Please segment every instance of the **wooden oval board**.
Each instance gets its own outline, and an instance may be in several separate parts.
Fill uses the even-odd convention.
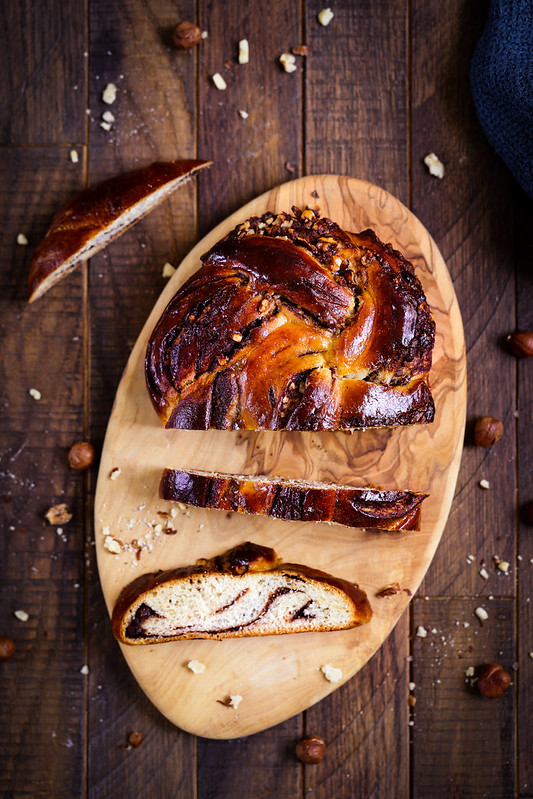
[[[327,175],[304,177],[271,190],[240,209],[212,231],[186,257],[157,302],[133,350],[118,389],[104,442],[95,503],[95,536],[101,584],[110,613],[121,588],[142,573],[190,564],[202,557],[209,558],[247,540],[273,547],[283,560],[305,563],[360,584],[369,596],[375,614],[369,624],[350,631],[310,633],[217,641],[195,640],[143,646],[120,646],[134,676],[153,703],[176,725],[189,732],[209,738],[230,738],[254,733],[281,722],[317,702],[356,673],[384,641],[409,602],[407,590],[385,599],[375,596],[384,586],[396,582],[414,594],[429,566],[445,526],[454,491],[463,443],[466,400],[466,360],[461,318],[453,287],[442,257],[426,229],[402,203],[382,189],[356,179]],[[437,325],[431,385],[436,404],[436,421],[431,425],[354,433],[318,433],[164,430],[154,412],[144,383],[144,357],[147,340],[164,307],[183,282],[200,267],[200,256],[243,219],[268,211],[290,210],[292,205],[317,207],[345,229],[358,232],[371,226],[380,238],[401,250],[414,265],[423,285]],[[315,523],[299,523],[192,508],[178,510],[176,517],[165,517],[173,505],[158,498],[159,477],[164,467],[263,474],[430,492],[423,506],[420,532],[381,533]],[[327,682],[320,668],[327,663],[343,670],[341,683]],[[112,554],[102,545],[108,531],[124,544],[120,554]],[[186,665],[192,659],[206,664],[204,673],[196,675]],[[237,710],[224,704],[231,694],[243,696]],[[163,531],[168,524],[178,532],[169,535]]]

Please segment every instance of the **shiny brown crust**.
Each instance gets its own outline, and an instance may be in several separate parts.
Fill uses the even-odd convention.
[[[162,585],[170,585],[175,581],[180,583],[199,576],[207,579],[211,576],[219,574],[233,575],[237,579],[243,575],[266,572],[279,572],[298,581],[313,580],[333,589],[344,593],[353,606],[353,617],[348,629],[368,622],[372,615],[372,610],[365,592],[356,584],[302,564],[282,563],[273,549],[255,544],[251,542],[246,542],[214,558],[207,560],[201,560],[195,565],[141,575],[122,590],[115,604],[112,615],[112,627],[115,637],[122,643],[136,645],[160,643],[167,641],[195,638],[230,638],[266,634],[245,628],[220,631],[213,633],[206,631],[185,632],[172,636],[146,638],[139,635],[139,629],[131,631],[139,637],[128,636],[127,613],[135,602],[139,608],[147,607],[149,611],[150,592]]]
[[[289,521],[328,522],[354,527],[370,528],[389,531],[402,530],[418,530],[420,523],[420,507],[427,494],[409,491],[382,490],[371,488],[359,488],[334,484],[314,484],[299,480],[285,481],[280,478],[218,474],[204,472],[164,469],[160,484],[160,495],[162,499],[179,502],[194,506],[220,510],[269,516]]]
[[[30,266],[29,281],[29,303],[34,301],[71,270],[82,260],[89,258],[130,227],[169,195],[180,185],[212,162],[197,160],[179,160],[171,162],[156,162],[146,167],[111,178],[87,189],[76,196],[66,205],[55,216],[45,237],[36,249]]]
[[[419,280],[407,260],[368,230],[358,234],[345,233],[335,223],[312,212],[293,208],[291,214],[268,214],[245,221],[203,257],[203,266],[183,285],[165,309],[150,338],[146,355],[146,380],[152,402],[163,423],[169,428],[208,429],[338,430],[432,422],[434,406],[428,383],[434,340],[434,323]]]

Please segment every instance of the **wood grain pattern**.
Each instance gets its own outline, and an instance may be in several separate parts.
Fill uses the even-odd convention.
[[[140,573],[212,556],[246,539],[273,546],[286,561],[303,562],[361,583],[372,598],[389,581],[416,590],[439,541],[451,502],[462,445],[465,394],[464,347],[460,315],[443,260],[421,224],[394,198],[371,184],[330,176],[315,176],[294,181],[266,194],[234,214],[194,248],[157,303],[135,347],[117,393],[102,455],[95,507],[96,546],[100,576],[107,605],[111,609],[121,587]],[[262,212],[304,204],[313,190],[319,194],[323,213],[337,220],[342,228],[360,230],[372,225],[380,237],[401,248],[416,265],[437,323],[432,384],[438,420],[431,426],[365,432],[362,436],[326,433],[309,435],[220,431],[167,431],[161,428],[151,409],[144,383],[144,353],[149,333],[172,294],[199,265],[199,256],[239,221]],[[131,669],[150,698],[177,725],[207,737],[229,738],[261,730],[297,713],[333,690],[318,671],[325,660],[342,668],[345,680],[359,669],[382,642],[408,604],[407,594],[402,593],[389,603],[375,603],[372,624],[344,633],[233,640],[227,648],[211,640],[122,649]],[[159,512],[166,506],[157,496],[161,465],[245,472],[256,469],[262,472],[316,479],[399,486],[414,481],[431,494],[425,502],[421,531],[390,540],[391,533],[378,536],[333,525],[328,530],[328,548],[324,547],[321,525],[286,525],[275,519],[229,517],[192,507],[174,521],[177,536],[153,535]],[[201,701],[184,666],[190,658],[207,663],[206,680],[198,679]],[[216,702],[231,692],[244,694],[250,709],[235,713]],[[119,557],[112,556],[103,546],[106,529],[129,547]],[[148,550],[136,558],[134,540],[146,542]],[[120,468],[119,482],[109,478],[115,468]]]

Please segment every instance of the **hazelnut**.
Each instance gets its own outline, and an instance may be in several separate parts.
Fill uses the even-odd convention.
[[[61,503],[49,508],[45,515],[45,517],[51,525],[60,525],[68,523],[72,519],[72,515],[65,503]]]
[[[93,445],[88,442],[80,441],[72,445],[68,454],[68,461],[71,468],[78,471],[82,471],[88,469],[93,464],[95,457],[95,451]]]
[[[202,38],[202,30],[195,24],[188,21],[182,21],[176,25],[172,34],[173,42],[178,49],[185,50],[190,50],[201,42]]]
[[[502,423],[496,418],[488,416],[483,416],[477,420],[474,430],[474,440],[476,447],[488,447],[499,441],[503,434],[504,430]]]
[[[491,663],[483,666],[479,671],[477,685],[482,696],[489,698],[499,698],[509,688],[511,681],[510,675],[505,671],[501,665],[495,663]]]
[[[128,743],[129,747],[137,748],[141,743],[143,739],[142,733],[136,731],[132,731],[128,737]]]
[[[323,739],[316,735],[312,736],[309,736],[299,741],[296,745],[296,757],[302,762],[308,764],[316,764],[322,761],[326,753],[326,745]]]
[[[524,331],[520,332],[515,332],[507,337],[507,342],[510,349],[514,355],[520,358],[528,358],[533,356],[533,331]]]
[[[0,662],[4,662],[11,658],[15,651],[15,645],[13,640],[9,637],[4,635],[0,635]]]

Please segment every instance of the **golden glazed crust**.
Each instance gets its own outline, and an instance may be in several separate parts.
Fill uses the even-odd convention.
[[[434,324],[423,290],[411,264],[369,230],[357,234],[345,233],[336,224],[309,210],[292,209],[292,214],[268,214],[245,221],[203,257],[203,267],[184,284],[165,309],[149,340],[146,356],[146,380],[153,405],[166,427],[193,429],[246,429],[333,430],[432,422],[435,409],[428,383],[434,337]]]

